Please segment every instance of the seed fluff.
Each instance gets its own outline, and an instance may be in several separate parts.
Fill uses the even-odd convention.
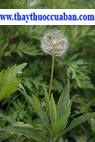
[[[68,48],[68,41],[66,37],[64,37],[64,35],[58,30],[52,30],[54,31],[47,32],[43,37],[41,40],[41,48],[43,51],[44,52],[47,54],[53,55],[56,56],[61,56],[65,54]]]

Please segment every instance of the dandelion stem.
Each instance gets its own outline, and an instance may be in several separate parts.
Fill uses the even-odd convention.
[[[51,97],[52,84],[53,80],[54,67],[54,55],[53,53],[52,58],[51,71],[50,81],[49,90],[49,97]]]

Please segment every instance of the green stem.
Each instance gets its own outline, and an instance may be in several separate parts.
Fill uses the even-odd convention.
[[[50,80],[49,91],[49,97],[51,97],[52,84],[53,80],[54,67],[54,55],[52,55],[52,59],[51,72]]]

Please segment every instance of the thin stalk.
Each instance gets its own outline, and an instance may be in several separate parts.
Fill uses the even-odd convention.
[[[49,89],[49,97],[51,97],[52,84],[53,80],[54,67],[54,55],[52,55],[52,59],[51,70],[50,82]]]

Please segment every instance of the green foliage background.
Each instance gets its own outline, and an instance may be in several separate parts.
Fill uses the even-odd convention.
[[[70,93],[73,98],[72,110],[70,116],[70,121],[78,116],[87,112],[95,112],[95,52],[95,26],[0,26],[0,70],[7,69],[5,68],[10,67],[15,64],[28,63],[28,64],[24,70],[19,76],[22,83],[31,97],[33,94],[37,96],[42,100],[44,92],[43,88],[45,87],[48,89],[49,80],[51,67],[51,57],[43,53],[40,48],[40,42],[42,37],[46,31],[55,28],[60,30],[68,38],[69,42],[69,50],[65,56],[56,58],[55,65],[53,87],[54,97],[57,102],[60,94],[63,90],[68,78],[71,83],[71,93]],[[66,0],[50,0],[52,1],[41,0],[37,1],[34,5],[30,4],[32,0],[23,1],[25,0],[2,0],[0,3],[0,8],[60,8],[95,8],[95,2],[92,0],[70,0],[72,1]],[[35,117],[35,113],[27,103],[24,98],[18,90],[14,94],[4,100],[0,104],[0,112],[8,116],[10,116],[17,121],[21,121],[27,123],[32,123]],[[66,134],[64,138],[65,142],[95,142],[95,120],[94,118],[83,124]],[[0,133],[0,142],[31,142],[31,140],[27,140],[27,138],[20,136],[9,135],[5,133]],[[0,127],[4,127],[9,124],[0,117]]]

